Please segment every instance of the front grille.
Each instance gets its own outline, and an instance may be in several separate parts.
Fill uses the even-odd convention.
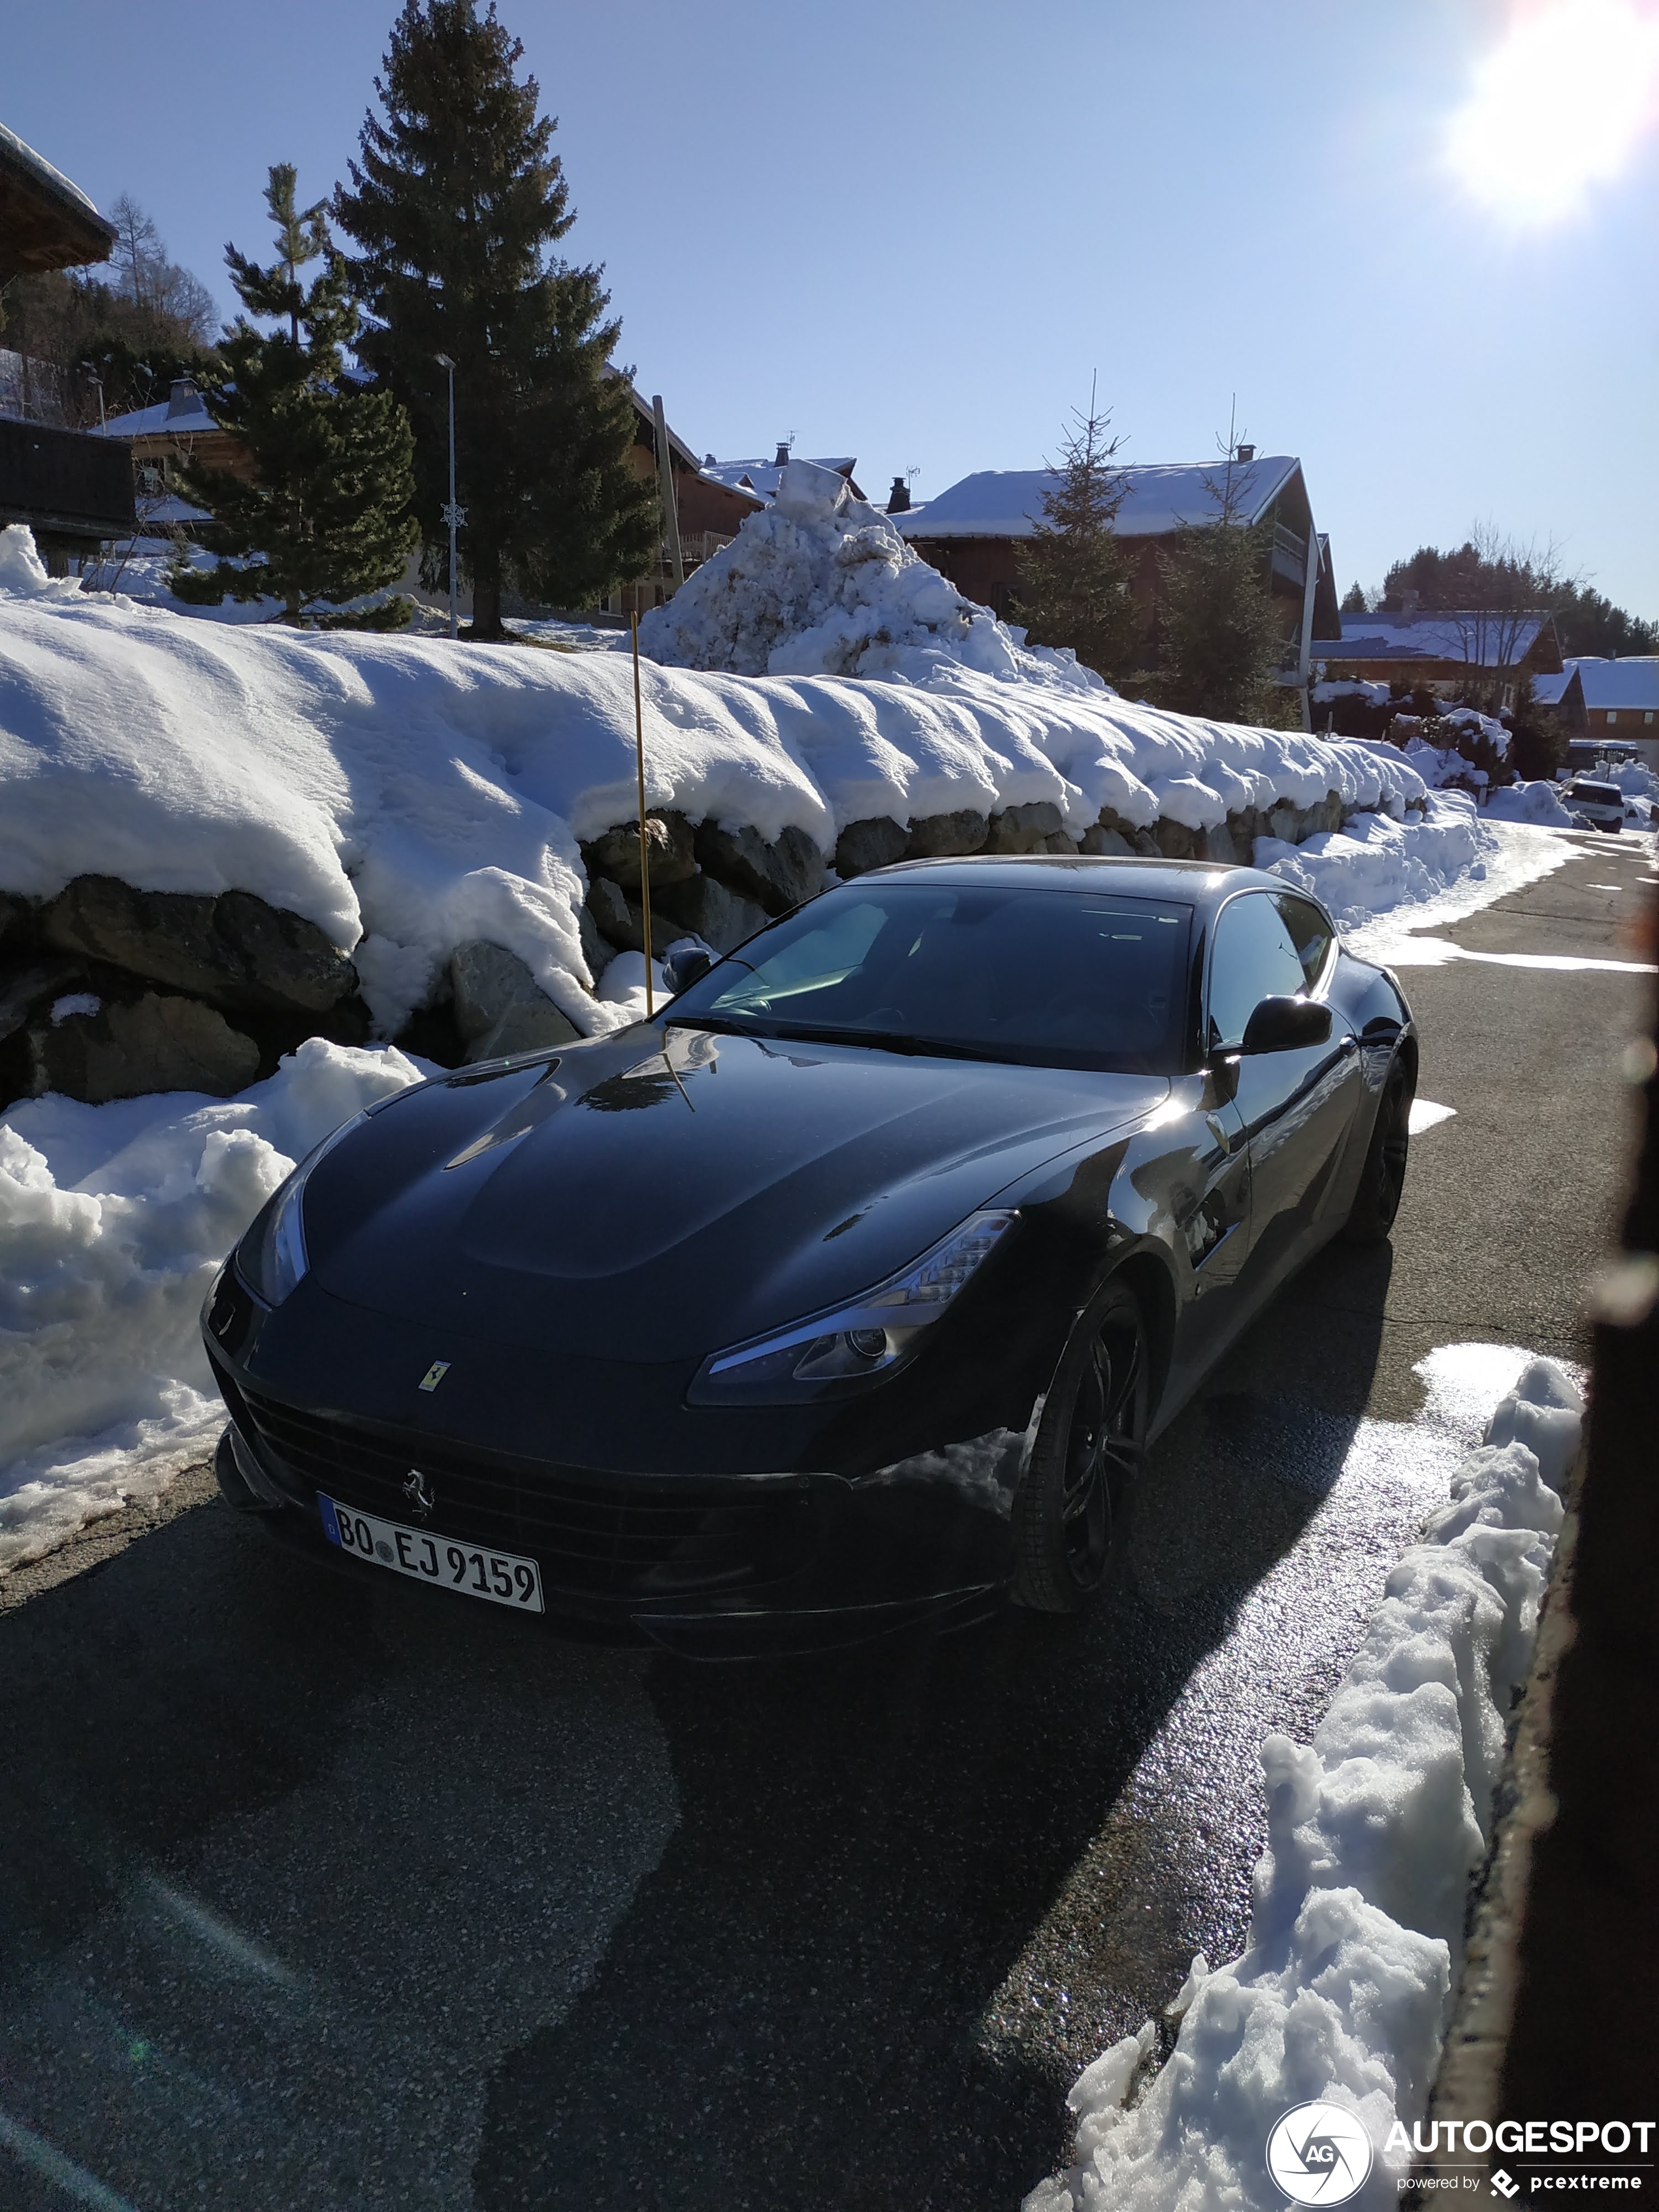
[[[748,1495],[738,1486],[682,1480],[605,1479],[465,1450],[422,1437],[387,1432],[295,1409],[244,1389],[240,1394],[260,1442],[309,1484],[346,1504],[410,1525],[416,1522],[402,1486],[414,1467],[426,1474],[437,1499],[429,1525],[434,1534],[536,1556],[553,1587],[576,1594],[641,1598],[695,1595],[754,1586],[792,1571],[802,1557],[811,1501],[802,1491],[767,1488]]]

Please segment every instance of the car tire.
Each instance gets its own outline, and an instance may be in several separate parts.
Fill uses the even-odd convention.
[[[1143,1309],[1127,1285],[1109,1282],[1091,1301],[1066,1343],[1045,1401],[1027,1468],[1012,1504],[1016,1554],[1013,1593],[1016,1601],[1033,1610],[1060,1614],[1082,1612],[1101,1587],[1122,1535],[1128,1496],[1144,1458],[1152,1403],[1150,1343]]]
[[[1347,1243],[1372,1246],[1388,1240],[1401,1203],[1408,1156],[1410,1110],[1416,1090],[1413,1071],[1402,1058],[1392,1062],[1385,1081],[1358,1185],[1342,1235]]]

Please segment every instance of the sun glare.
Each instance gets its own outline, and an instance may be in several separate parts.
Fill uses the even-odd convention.
[[[1611,181],[1623,171],[1659,106],[1659,10],[1626,0],[1541,0],[1541,3],[1516,7],[1504,40],[1480,63],[1468,103],[1451,119],[1449,151],[1453,167],[1476,198],[1522,225],[1540,225],[1575,213],[1594,185]]]

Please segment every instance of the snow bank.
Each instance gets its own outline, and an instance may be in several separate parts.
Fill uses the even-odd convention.
[[[144,890],[210,893],[239,887],[313,921],[353,957],[380,1029],[394,1036],[459,944],[482,938],[513,951],[578,1029],[601,1032],[623,1018],[614,1003],[594,997],[576,920],[586,884],[579,846],[635,815],[632,675],[626,655],[457,646],[447,640],[212,623],[50,582],[21,530],[0,538],[0,890],[48,898],[78,874],[108,873]],[[905,647],[919,681],[733,674],[646,665],[647,805],[776,836],[793,824],[828,855],[848,823],[1051,802],[1074,838],[1110,811],[1132,827],[1166,817],[1194,830],[1218,828],[1231,812],[1326,802],[1402,819],[1424,786],[1394,749],[1205,722],[1124,702],[1060,658],[1024,655],[988,615],[985,658],[1013,669],[995,674],[939,647]],[[797,526],[775,507],[744,526]]]
[[[51,579],[37,551],[31,530],[25,525],[11,524],[0,530],[0,592],[24,599],[62,599],[78,596],[80,586],[73,580]]]
[[[1271,2127],[1293,2105],[1322,2098],[1357,2112],[1380,2153],[1358,2205],[1392,2204],[1407,2159],[1383,2155],[1392,2124],[1420,2117],[1432,2081],[1461,1954],[1468,1882],[1486,1850],[1512,1693],[1524,1677],[1563,1506],[1559,1494],[1577,1451],[1582,1401],[1572,1379],[1552,1361],[1531,1360],[1453,1478],[1450,1497],[1389,1575],[1384,1598],[1310,1747],[1274,1734],[1261,1745],[1269,1842],[1255,1871],[1250,1941],[1242,1958],[1212,1972],[1200,1956],[1170,2011],[1182,2020],[1173,2053],[1136,2105],[1125,2104],[1157,2041],[1152,2023],[1112,2047],[1080,2075],[1067,2100],[1078,2115],[1077,2167],[1028,2196],[1024,2212],[1194,2212],[1215,2205],[1277,2212],[1284,2199],[1265,2169]]]
[[[1492,792],[1485,811],[1490,818],[1553,827],[1572,827],[1572,817],[1560,801],[1556,786],[1548,781],[1520,781]]]
[[[1495,842],[1478,821],[1474,800],[1464,793],[1436,791],[1429,793],[1422,822],[1407,826],[1377,814],[1361,815],[1339,832],[1318,833],[1297,846],[1264,837],[1255,842],[1255,864],[1314,894],[1328,906],[1340,928],[1355,929],[1385,912],[1434,900],[1460,879],[1479,883],[1485,878]]]
[[[225,1419],[198,1335],[198,1315],[215,1268],[296,1160],[351,1114],[429,1073],[394,1049],[356,1050],[310,1039],[267,1081],[224,1102],[175,1093],[91,1107],[52,1096],[13,1107],[0,1127],[0,1568],[40,1553],[97,1515],[158,1492],[178,1467],[210,1448]]]
[[[1659,803],[1659,775],[1639,760],[1631,760],[1619,763],[1599,763],[1591,768],[1582,769],[1577,772],[1584,780],[1612,784],[1623,792],[1627,798],[1639,798]]]

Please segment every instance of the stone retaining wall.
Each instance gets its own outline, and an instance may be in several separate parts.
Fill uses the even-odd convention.
[[[273,1072],[279,1057],[313,1034],[345,1044],[368,1042],[371,1024],[353,966],[313,924],[240,890],[210,896],[137,891],[113,878],[85,876],[47,902],[0,895],[0,1106],[52,1090],[91,1103],[172,1089],[226,1096]],[[1139,828],[1106,809],[1079,839],[1064,830],[1059,807],[1046,800],[988,812],[967,808],[900,823],[883,816],[848,823],[829,856],[793,827],[774,842],[666,809],[647,817],[654,951],[694,933],[723,953],[823,887],[827,866],[843,880],[906,858],[1060,853],[1248,862],[1258,836],[1294,843],[1344,823],[1344,803],[1332,792],[1321,803],[1231,814],[1224,823],[1198,831],[1168,818]],[[513,952],[480,940],[457,947],[431,998],[397,1041],[447,1066],[571,1041],[580,1034]],[[596,983],[615,953],[644,945],[638,824],[629,822],[582,847],[589,890],[579,918],[584,952]]]

